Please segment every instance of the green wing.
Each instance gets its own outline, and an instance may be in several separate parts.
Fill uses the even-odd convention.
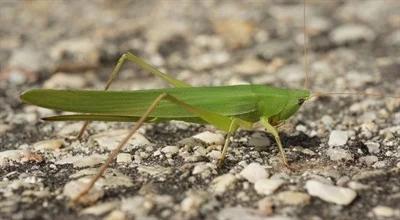
[[[50,109],[80,113],[86,113],[96,115],[107,115],[108,117],[115,116],[123,118],[127,116],[134,117],[140,117],[154,100],[158,96],[162,93],[168,93],[193,106],[217,113],[227,116],[236,116],[245,115],[257,111],[257,104],[258,98],[252,91],[250,85],[243,85],[241,86],[203,87],[179,88],[174,88],[150,90],[124,91],[98,91],[76,90],[62,90],[36,89],[28,91],[21,95],[21,99],[25,102]],[[162,101],[154,112],[149,116],[153,118],[175,119],[191,117],[198,118],[191,113],[176,105],[167,101]]]

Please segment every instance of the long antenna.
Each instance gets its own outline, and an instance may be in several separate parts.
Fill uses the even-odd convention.
[[[400,96],[390,96],[380,93],[376,93],[360,92],[354,91],[356,92],[312,92],[314,93],[310,96],[313,97],[327,96],[331,96],[338,95],[336,96],[348,95],[365,96],[367,96],[379,98],[385,98],[400,99]]]
[[[303,38],[304,60],[304,68],[305,76],[304,85],[304,89],[308,90],[309,84],[309,74],[308,57],[308,53],[307,44],[308,40],[307,40],[306,21],[306,0],[303,0]]]

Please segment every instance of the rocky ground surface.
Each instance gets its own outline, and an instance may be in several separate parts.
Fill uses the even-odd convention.
[[[275,142],[260,126],[250,131],[239,131],[234,135],[224,167],[216,167],[225,135],[211,126],[176,122],[146,125],[135,136],[80,206],[71,207],[67,203],[84,185],[132,125],[124,123],[93,123],[82,141],[74,139],[82,123],[62,122],[55,123],[43,122],[39,118],[60,113],[21,103],[18,96],[25,90],[39,87],[50,88],[101,89],[116,60],[124,51],[131,51],[178,78],[197,86],[203,85],[264,84],[301,89],[304,78],[303,51],[303,5],[297,1],[157,1],[14,1],[2,0],[0,4],[0,201],[0,219],[7,219],[180,219],[256,220],[263,219],[400,219],[400,100],[387,97],[400,93],[400,2],[396,0],[338,1],[309,0],[307,4],[307,32],[310,38],[309,53],[311,91],[333,92],[356,91],[387,94],[386,98],[365,96],[323,96],[306,103],[300,111],[279,130],[293,171],[282,167]],[[129,63],[111,89],[141,89],[166,87],[164,83]]]

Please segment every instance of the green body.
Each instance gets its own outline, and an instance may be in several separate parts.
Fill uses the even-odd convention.
[[[49,120],[72,120],[127,121],[135,121],[140,118],[156,97],[163,93],[171,95],[192,106],[226,116],[238,118],[250,122],[257,122],[262,117],[266,117],[270,119],[271,124],[276,124],[288,118],[296,112],[300,106],[310,95],[309,91],[278,88],[261,85],[238,85],[236,86],[202,87],[193,87],[171,88],[148,90],[122,91],[98,91],[76,90],[59,90],[37,89],[28,91],[21,95],[21,99],[25,102],[51,109],[79,113],[85,113],[84,115],[66,116],[57,116]],[[204,121],[195,115],[181,107],[164,99],[150,115],[149,121],[181,120],[191,122],[204,123]]]

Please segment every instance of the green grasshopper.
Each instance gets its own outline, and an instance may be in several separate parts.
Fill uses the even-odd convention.
[[[227,133],[219,164],[222,164],[226,155],[232,134],[240,128],[251,129],[256,122],[260,122],[276,141],[283,163],[288,167],[288,163],[276,127],[295,114],[305,101],[310,99],[312,93],[305,89],[293,89],[279,88],[262,85],[248,85],[205,87],[193,87],[188,84],[160,71],[140,58],[130,53],[125,53],[119,59],[111,74],[104,91],[70,90],[35,89],[24,92],[20,98],[24,102],[50,109],[79,113],[78,114],[64,115],[48,117],[43,119],[49,121],[74,121],[81,120],[86,121],[77,137],[81,137],[89,123],[93,121],[109,121],[136,122],[135,126],[131,129],[129,133],[110,154],[106,161],[84,190],[71,201],[78,202],[82,196],[88,193],[95,183],[102,175],[128,141],[145,122],[158,122],[176,120],[205,124],[211,124]],[[171,84],[172,88],[129,91],[107,91],[123,65],[127,61],[132,62],[147,71]]]

